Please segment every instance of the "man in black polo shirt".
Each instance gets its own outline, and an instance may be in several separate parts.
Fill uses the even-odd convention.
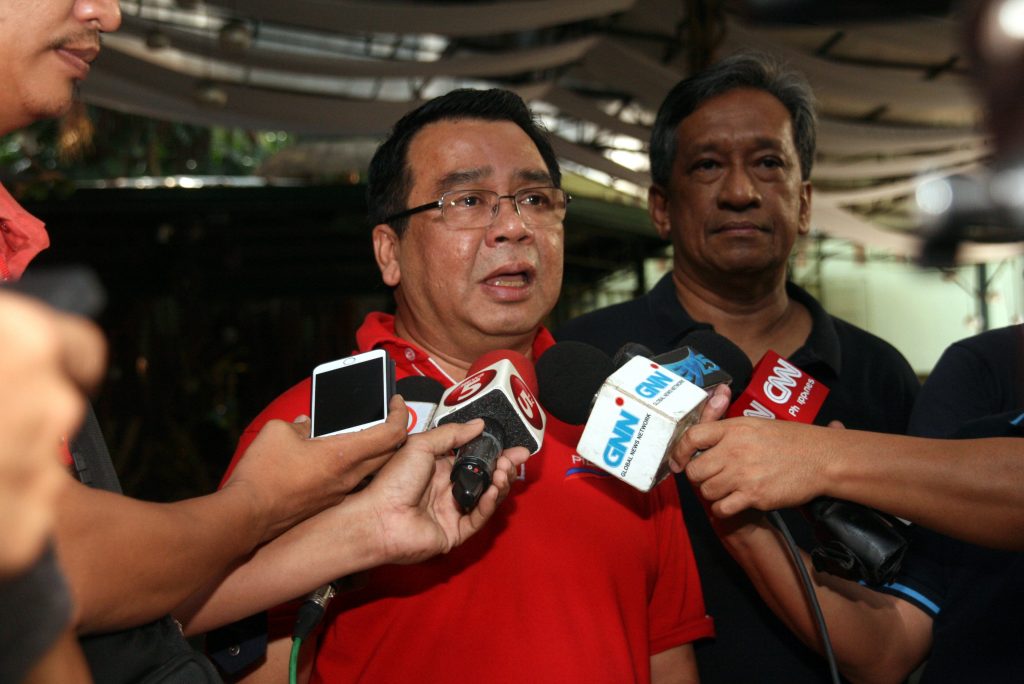
[[[759,512],[781,505],[795,505],[820,495],[833,496],[875,507],[946,533],[915,526],[906,531],[910,545],[894,581],[876,589],[816,572],[814,582],[840,670],[854,681],[901,682],[927,658],[920,684],[1019,681],[1024,670],[1024,493],[1024,441],[1024,386],[1020,383],[1024,356],[1024,327],[1019,325],[987,332],[954,344],[946,351],[922,389],[911,418],[911,433],[928,439],[848,431],[744,418],[697,426],[684,435],[676,456],[713,505],[723,540],[759,587],[763,597],[806,642],[822,648],[800,583],[778,535]],[[901,453],[900,461],[887,460],[886,453]],[[829,465],[822,468],[820,454],[829,454]],[[695,449],[705,450],[698,459],[688,460]]]
[[[613,354],[624,342],[639,342],[659,353],[674,349],[686,333],[705,323],[732,341],[755,363],[769,348],[783,355],[831,389],[816,422],[841,421],[849,428],[903,433],[919,384],[907,362],[890,344],[826,313],[812,296],[786,279],[788,257],[797,238],[809,230],[811,199],[810,174],[815,148],[815,119],[811,90],[802,76],[784,69],[768,55],[740,54],[727,59],[675,86],[661,106],[652,135],[649,211],[658,233],[674,245],[673,269],[646,296],[583,316],[556,330],[556,338],[585,341]],[[722,548],[688,482],[680,476],[680,494],[703,585],[707,608],[716,621],[717,639],[695,645],[703,682],[759,681],[764,682],[819,682],[824,670],[819,660],[767,609],[741,569]],[[811,537],[801,517],[791,512],[786,519],[804,546]]]

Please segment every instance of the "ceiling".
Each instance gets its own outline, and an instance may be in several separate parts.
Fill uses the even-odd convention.
[[[820,232],[900,254],[916,254],[918,241],[905,231],[917,223],[910,203],[919,174],[977,170],[990,153],[984,136],[978,132],[980,114],[968,88],[955,15],[804,25],[744,21],[732,10],[735,4],[703,0],[501,0],[482,2],[390,0],[207,0],[122,0],[123,27],[105,38],[104,52],[81,91],[90,103],[162,119],[264,130],[286,130],[316,141],[380,138],[397,118],[422,101],[457,86],[500,86],[514,89],[531,102],[554,135],[556,150],[568,170],[583,174],[629,198],[642,198],[648,182],[646,144],[656,108],[668,89],[697,65],[743,48],[759,48],[779,54],[808,77],[818,98],[820,122],[813,223]],[[966,260],[992,260],[1020,251],[1019,245],[970,245]]]

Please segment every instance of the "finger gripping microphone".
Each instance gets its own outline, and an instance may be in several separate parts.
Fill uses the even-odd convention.
[[[485,425],[482,434],[456,450],[456,457],[451,476],[454,498],[465,513],[471,511],[490,484],[497,459],[503,450],[515,446],[523,446],[532,454],[538,452],[543,442],[545,416],[536,398],[537,382],[532,366],[523,355],[508,350],[498,350],[481,356],[470,369],[467,378],[444,393],[433,417],[433,426],[454,422],[461,423],[478,418],[483,419]]]
[[[873,585],[884,584],[891,581],[900,568],[907,544],[895,520],[873,509],[846,501],[820,497],[802,507],[803,514],[811,523],[818,546],[810,552],[815,569],[856,581],[863,581]],[[785,420],[811,424],[830,390],[770,349],[758,363],[748,387],[729,408],[727,417],[743,416]]]

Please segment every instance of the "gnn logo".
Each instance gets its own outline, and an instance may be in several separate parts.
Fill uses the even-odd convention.
[[[639,418],[621,408],[620,415],[613,428],[612,434],[603,451],[603,459],[609,466],[618,467],[621,463],[635,437],[637,427],[639,423]]]
[[[636,435],[639,418],[624,409],[620,409],[620,414],[612,430],[612,434],[603,451],[603,459],[609,466],[619,467]],[[671,385],[676,379],[661,370],[658,365],[652,363],[652,368],[657,369],[635,387],[636,394],[647,399],[656,397],[663,389]]]
[[[804,373],[783,358],[779,357],[771,373],[763,383],[762,390],[765,397],[773,403],[781,406],[791,403],[793,388],[797,386],[799,378],[803,377]],[[774,419],[776,414],[756,399],[751,402],[750,407],[743,411],[743,416]]]
[[[662,390],[673,383],[673,378],[661,370],[657,370],[637,386],[636,385],[635,391],[637,395],[646,398],[654,398]],[[652,364],[653,368],[660,368],[656,365]]]

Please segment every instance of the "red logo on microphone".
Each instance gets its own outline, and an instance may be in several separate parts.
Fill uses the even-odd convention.
[[[522,380],[516,375],[512,374],[509,379],[512,394],[522,413],[533,427],[539,431],[543,426],[541,410],[537,401],[530,390]]]
[[[444,405],[450,407],[455,406],[468,400],[476,395],[493,381],[496,375],[496,371],[492,369],[487,368],[467,378],[453,388],[443,401]]]

